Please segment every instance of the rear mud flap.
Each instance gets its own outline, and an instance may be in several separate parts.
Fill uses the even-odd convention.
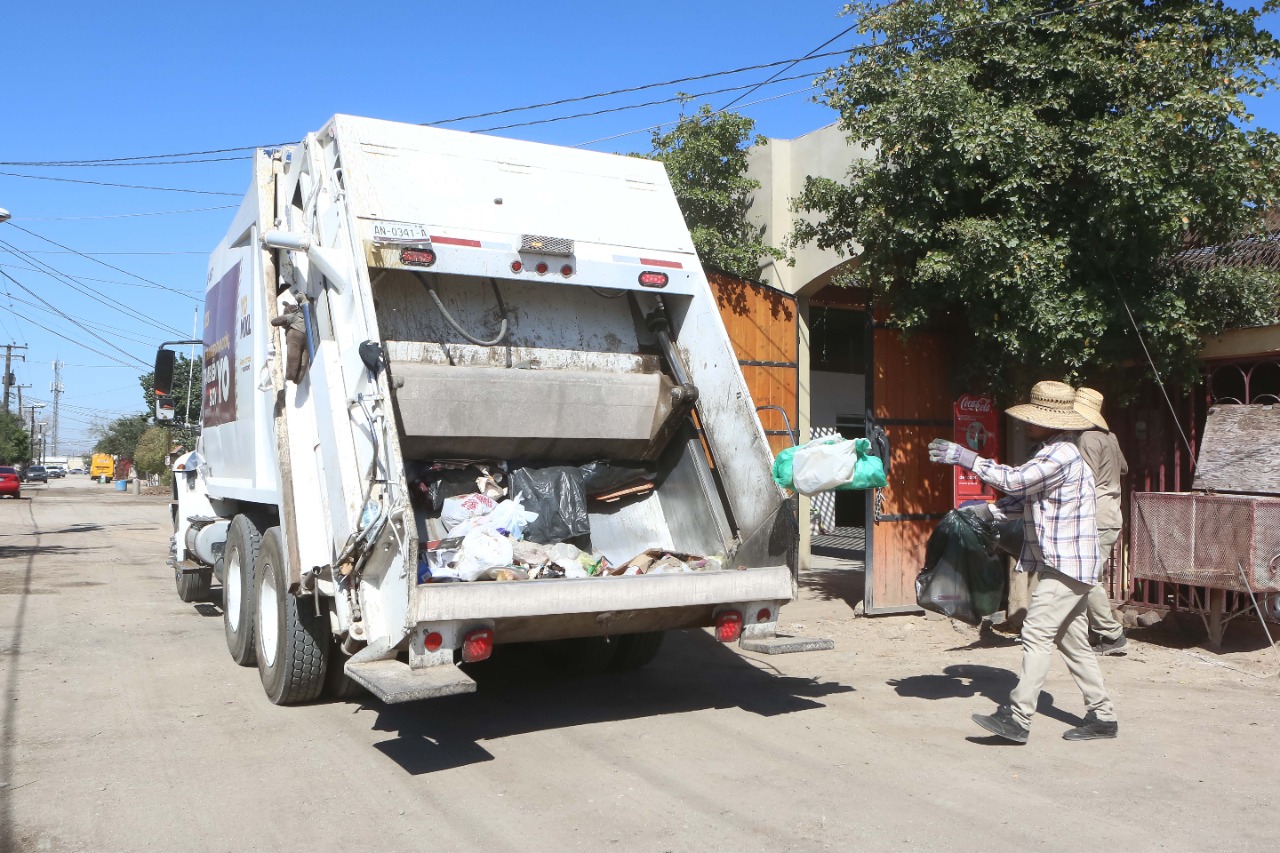
[[[834,650],[834,640],[826,638],[818,638],[783,636],[775,636],[766,638],[744,639],[739,642],[740,649],[771,655],[815,651]]]
[[[394,704],[475,692],[476,684],[472,678],[453,665],[434,666],[420,669],[411,669],[408,664],[395,659],[367,661],[349,661],[345,667],[345,674],[386,704]]]

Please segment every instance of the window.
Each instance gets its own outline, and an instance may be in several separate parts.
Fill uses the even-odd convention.
[[[866,374],[866,342],[867,328],[866,315],[863,311],[815,306],[811,306],[809,314],[811,370],[855,374]]]

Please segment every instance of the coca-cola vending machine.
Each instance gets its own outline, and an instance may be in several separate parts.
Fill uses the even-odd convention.
[[[990,396],[965,394],[954,403],[953,415],[954,442],[972,450],[982,457],[999,460],[999,415]],[[976,500],[993,501],[999,496],[994,490],[983,482],[972,472],[959,466],[954,466],[954,507],[958,508],[965,503]]]

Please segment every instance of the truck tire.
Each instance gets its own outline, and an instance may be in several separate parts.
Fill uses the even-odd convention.
[[[231,657],[240,666],[254,666],[256,662],[254,638],[254,571],[261,544],[261,532],[257,524],[246,515],[236,515],[230,524],[224,550],[223,591],[224,634]]]
[[[615,671],[631,671],[644,667],[654,659],[661,648],[666,634],[662,631],[622,635],[616,640],[614,653],[609,668]]]
[[[210,592],[213,574],[212,569],[202,569],[197,572],[185,572],[179,568],[175,568],[175,578],[177,591],[180,599],[184,602],[194,602],[207,600]]]
[[[257,608],[255,639],[258,666],[265,693],[274,705],[288,705],[311,701],[319,697],[325,685],[326,666],[331,639],[327,614],[323,612],[317,615],[310,598],[300,599],[288,593],[288,570],[280,527],[272,527],[263,534],[254,576]]]

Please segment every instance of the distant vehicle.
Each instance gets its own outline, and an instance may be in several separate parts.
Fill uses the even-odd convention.
[[[108,482],[113,478],[115,469],[115,464],[114,460],[110,454],[94,454],[91,461],[90,474],[93,478],[106,477]]]
[[[69,470],[71,471],[67,472],[73,475],[80,475],[85,473],[83,468],[77,467]]]
[[[48,474],[46,468],[40,465],[29,465],[25,472],[25,480],[28,482],[37,482],[48,483]]]
[[[20,485],[21,481],[18,470],[15,467],[0,467],[0,496],[11,496],[15,498],[21,498]]]
[[[47,474],[49,478],[65,478],[67,472],[65,467],[61,464],[51,464],[45,466]]]

